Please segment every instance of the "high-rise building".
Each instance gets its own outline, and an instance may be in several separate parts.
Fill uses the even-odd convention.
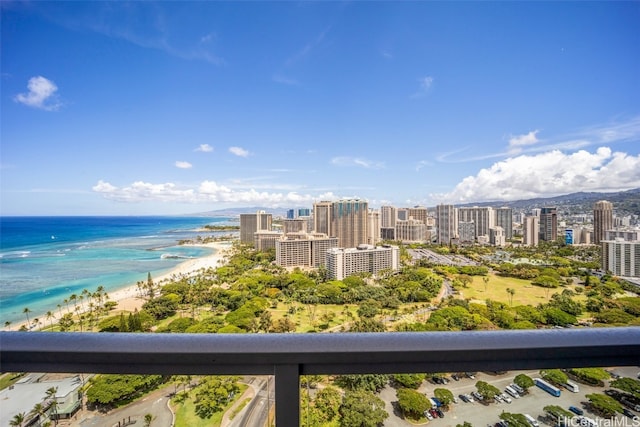
[[[325,265],[327,250],[337,247],[338,243],[338,239],[334,237],[329,237],[323,234],[309,234],[300,232],[298,233],[289,233],[286,236],[275,242],[276,256],[276,264],[283,267],[319,267]]]
[[[353,248],[359,245],[367,243],[368,207],[368,202],[357,199],[343,199],[331,203],[330,216],[330,236],[334,237],[338,237],[339,247],[346,248]]]
[[[508,207],[502,207],[495,209],[495,225],[503,228],[504,232],[504,236],[507,241],[513,238],[513,209]]]
[[[593,221],[594,229],[593,240],[594,244],[600,244],[601,241],[605,239],[605,232],[613,228],[613,205],[610,201],[602,200],[594,203],[593,214]]]
[[[367,238],[367,244],[374,245],[380,242],[381,238],[380,216],[380,212],[376,210],[370,209],[368,213]]]
[[[558,225],[557,210],[555,207],[543,207],[540,212],[540,235],[539,239],[542,241],[549,241],[551,242],[557,240],[557,229]]]
[[[309,208],[300,208],[299,210],[298,208],[297,215],[299,217],[309,217],[311,213]]]
[[[456,208],[452,205],[441,204],[436,206],[436,217],[437,239],[437,243],[445,245],[451,244],[452,240],[456,238],[457,224]]]
[[[397,219],[397,209],[392,206],[381,206],[380,210],[381,220],[381,228],[389,228],[394,227]]]
[[[294,219],[295,217],[295,213],[294,209],[291,209],[287,210],[286,218],[289,219]]]
[[[263,211],[258,211],[254,214],[240,214],[240,241],[245,244],[254,245],[255,243],[255,238],[254,234],[258,231],[271,231],[272,227],[272,214],[268,214]]]
[[[617,229],[613,230],[605,230],[605,240],[611,240],[622,239],[626,241],[635,241],[640,240],[640,229]]]
[[[602,269],[608,271],[617,276],[640,278],[640,241],[626,241],[619,238],[614,240],[601,240],[602,252]]]
[[[465,244],[474,243],[476,236],[475,231],[476,229],[474,221],[458,221],[458,235],[460,244]]]
[[[407,220],[409,219],[409,215],[408,210],[407,208],[398,208],[396,211],[396,218],[399,220]]]
[[[476,238],[480,236],[489,236],[489,228],[495,225],[495,213],[492,207],[479,207],[464,208],[458,208],[458,221],[470,222],[474,222],[475,226],[475,234]]]
[[[506,240],[505,233],[503,228],[499,226],[495,226],[490,228],[489,241],[490,244],[496,246],[501,246],[499,247],[505,246]]]
[[[275,248],[276,241],[282,237],[282,233],[277,231],[259,230],[254,233],[254,247],[259,251],[265,251]]]
[[[428,211],[426,207],[416,206],[412,208],[408,208],[408,211],[409,217],[414,219],[420,221],[426,225],[427,225],[428,219],[429,218]]]
[[[395,239],[404,242],[423,242],[426,240],[427,232],[426,225],[421,221],[410,218],[408,221],[398,220],[395,227]]]
[[[326,265],[328,274],[332,279],[341,280],[356,273],[367,272],[375,275],[382,270],[390,270],[394,271],[399,269],[399,248],[395,246],[390,246],[374,247],[370,245],[360,245],[356,248],[332,248],[327,251]]]
[[[282,230],[283,234],[291,233],[296,232],[307,232],[307,220],[300,217],[296,219],[286,219],[282,221]]]
[[[527,216],[524,218],[523,229],[523,245],[528,246],[537,246],[539,241],[540,227],[540,218],[537,216],[531,215],[533,216]]]
[[[333,234],[331,228],[331,211],[332,201],[322,201],[317,203],[314,203],[313,207],[314,231],[317,233],[322,233],[332,237]]]

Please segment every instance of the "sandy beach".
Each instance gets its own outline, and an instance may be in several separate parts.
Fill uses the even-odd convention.
[[[214,249],[214,253],[210,255],[198,258],[190,259],[178,265],[165,274],[157,277],[151,277],[155,284],[161,285],[167,282],[173,277],[189,276],[197,274],[201,270],[211,268],[217,268],[225,263],[232,244],[231,240],[201,244],[194,244],[194,246],[206,247]],[[133,311],[136,309],[140,310],[145,301],[144,299],[140,297],[137,285],[134,283],[115,291],[108,292],[109,300],[119,303],[111,313],[117,313],[121,311]],[[42,325],[41,327],[45,327],[59,320],[60,316],[59,311],[51,310],[53,317],[47,318],[45,313],[40,313],[37,315],[32,314],[31,319],[39,318]],[[25,321],[20,323],[11,325],[11,330],[17,331],[23,326],[27,326],[27,322]],[[146,277],[140,280],[146,280]],[[35,328],[31,330],[36,330],[39,328]]]

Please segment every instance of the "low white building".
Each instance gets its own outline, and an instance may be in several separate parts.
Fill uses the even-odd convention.
[[[71,418],[81,407],[81,390],[82,384],[81,377],[77,375],[58,380],[40,381],[42,374],[29,374],[17,383],[0,391],[0,402],[2,402],[2,409],[0,413],[0,426],[9,426],[14,416],[21,413],[28,414],[23,425],[28,426],[34,425],[38,426],[46,424],[50,420]],[[31,413],[36,404],[41,404],[46,411],[41,415]],[[55,397],[48,398],[48,392],[51,388],[55,390]]]
[[[333,248],[328,250],[326,254],[326,265],[329,277],[333,279],[340,280],[357,273],[367,272],[375,275],[382,270],[398,270],[400,262],[399,249],[397,246],[386,245],[378,247],[367,245],[360,245],[355,248]]]

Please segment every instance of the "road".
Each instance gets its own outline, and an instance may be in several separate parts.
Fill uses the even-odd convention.
[[[173,415],[168,406],[169,397],[174,389],[174,385],[154,391],[144,398],[122,408],[111,411],[105,414],[83,411],[79,413],[78,420],[72,421],[71,426],[88,427],[110,427],[122,425],[123,421],[136,421],[135,426],[142,426],[144,422],[144,415],[151,414],[155,417],[152,423],[152,427],[171,427],[173,424]]]
[[[273,406],[275,399],[274,381],[272,377],[256,377],[249,385],[254,388],[254,397],[251,401],[234,419],[229,425],[231,427],[264,427],[267,421],[268,409]]]

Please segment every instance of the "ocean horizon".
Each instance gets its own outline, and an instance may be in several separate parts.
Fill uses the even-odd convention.
[[[38,318],[44,324],[48,323],[42,316],[49,311],[65,313],[67,308],[63,301],[73,294],[80,296],[84,289],[94,293],[100,285],[109,293],[134,285],[139,281],[146,280],[149,273],[154,277],[160,276],[186,260],[209,255],[214,250],[203,247],[178,245],[179,241],[200,237],[224,235],[229,233],[203,230],[204,225],[224,225],[232,220],[228,217],[160,216],[0,216],[0,321],[3,325],[20,323],[27,320],[23,309],[28,308],[30,319]]]

